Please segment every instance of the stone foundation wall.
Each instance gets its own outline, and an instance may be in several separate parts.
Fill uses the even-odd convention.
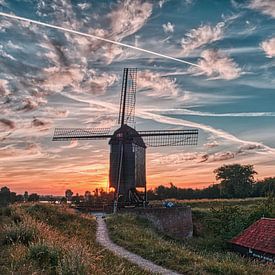
[[[183,239],[192,237],[193,233],[193,227],[191,207],[188,206],[184,207],[180,207],[166,208],[162,207],[156,208],[142,208],[128,209],[127,212],[135,213],[151,221],[154,226],[159,230],[165,234],[171,237],[179,239]]]

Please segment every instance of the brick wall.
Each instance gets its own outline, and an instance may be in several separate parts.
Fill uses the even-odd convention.
[[[144,208],[128,209],[127,211],[135,213],[151,221],[156,228],[165,234],[174,238],[181,239],[188,238],[192,237],[193,233],[193,228],[191,207],[185,206],[187,207],[180,207],[166,208],[162,207],[156,208]]]

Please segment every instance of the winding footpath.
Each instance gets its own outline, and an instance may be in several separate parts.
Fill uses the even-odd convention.
[[[173,275],[179,275],[179,273],[177,273],[171,270],[167,269],[155,264],[154,263],[150,261],[145,259],[138,255],[128,251],[122,247],[112,242],[109,237],[107,228],[103,215],[99,214],[97,216],[96,214],[97,226],[96,239],[98,243],[99,243],[105,248],[111,251],[116,255],[118,256],[126,259],[134,264],[138,265],[141,268],[147,271],[158,274]]]

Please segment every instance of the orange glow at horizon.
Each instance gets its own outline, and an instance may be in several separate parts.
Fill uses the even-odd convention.
[[[104,191],[108,191],[108,170],[106,166],[106,172],[95,176],[85,174],[73,173],[53,173],[51,176],[43,177],[37,174],[30,175],[22,180],[22,176],[15,176],[9,179],[1,179],[1,186],[7,186],[13,191],[19,194],[23,194],[26,190],[30,193],[37,193],[41,195],[64,195],[66,189],[70,189],[75,193],[84,194],[86,190],[92,191],[98,188],[103,188]],[[204,188],[216,182],[214,172],[197,174],[191,173],[187,178],[186,174],[183,178],[180,174],[173,177],[164,177],[160,174],[156,175],[151,174],[147,175],[147,190],[152,189],[160,185],[169,186],[170,182],[181,188],[197,188],[199,189]],[[272,168],[260,169],[260,167],[255,167],[256,171],[258,171],[257,179],[261,179],[265,177],[271,177],[275,175],[272,172]]]

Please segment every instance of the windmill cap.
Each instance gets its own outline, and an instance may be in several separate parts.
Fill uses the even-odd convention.
[[[111,138],[109,142],[110,145],[114,145],[120,143],[118,142],[123,141],[123,143],[133,143],[141,147],[146,148],[146,146],[142,138],[138,132],[136,130],[129,126],[125,124],[115,131]]]

